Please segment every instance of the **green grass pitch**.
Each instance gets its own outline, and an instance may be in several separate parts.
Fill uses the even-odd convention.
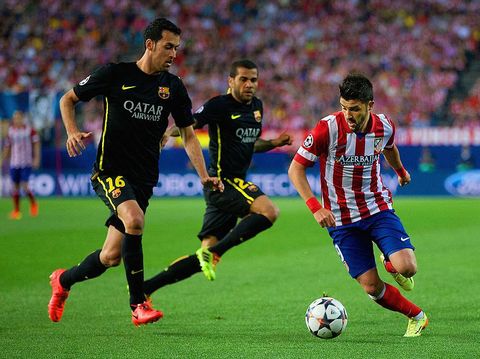
[[[480,283],[479,279],[480,229],[480,199],[396,198],[395,206],[417,250],[418,270],[415,290],[406,296],[426,310],[431,324],[420,338],[402,338],[407,320],[402,315],[385,310],[372,302],[348,275],[338,258],[327,232],[316,224],[299,198],[274,198],[282,213],[272,228],[226,254],[218,265],[216,282],[209,282],[200,274],[180,283],[166,287],[153,295],[155,306],[164,311],[165,317],[156,324],[136,328],[131,324],[123,266],[109,270],[102,277],[74,285],[61,322],[53,323],[48,320],[47,305],[50,295],[48,276],[55,268],[71,266],[102,245],[105,234],[103,223],[108,211],[98,199],[40,199],[40,217],[13,221],[6,219],[11,205],[8,199],[0,199],[0,304],[0,358],[320,358],[480,358]],[[192,253],[200,245],[195,235],[200,228],[204,205],[202,199],[180,199],[152,199],[147,215],[143,245],[146,274],[148,278],[179,256]],[[305,327],[304,314],[309,303],[325,292],[341,301],[347,308],[349,320],[345,333],[332,341],[314,338]],[[380,267],[380,275],[392,284],[391,277]]]

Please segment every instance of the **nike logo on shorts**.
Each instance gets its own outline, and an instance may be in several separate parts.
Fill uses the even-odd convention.
[[[137,271],[131,270],[131,275],[133,275],[143,272],[143,269]]]
[[[411,238],[409,237],[402,237],[399,239],[403,242]]]

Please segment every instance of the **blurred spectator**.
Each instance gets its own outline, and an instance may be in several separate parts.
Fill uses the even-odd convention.
[[[435,161],[433,156],[429,147],[422,147],[421,157],[419,161],[419,171],[425,173],[430,173],[435,171],[436,167]]]
[[[457,171],[466,171],[474,168],[475,167],[474,160],[472,156],[470,146],[468,145],[463,145],[461,151],[460,160],[456,167]]]
[[[92,72],[94,64],[133,59],[143,41],[138,31],[155,17],[167,14],[183,28],[186,41],[172,71],[182,77],[196,107],[215,94],[223,93],[227,87],[224,70],[232,58],[250,57],[259,64],[262,80],[258,91],[265,104],[266,129],[290,129],[311,127],[320,114],[338,109],[338,93],[330,90],[351,70],[365,71],[375,84],[376,111],[381,112],[388,107],[395,115],[395,121],[401,125],[426,126],[431,124],[433,115],[444,102],[448,89],[453,86],[466,63],[465,52],[479,51],[480,27],[478,20],[480,1],[432,0],[397,1],[393,0],[347,1],[270,0],[266,1],[206,0],[155,1],[119,0],[68,2],[56,0],[46,0],[37,3],[25,0],[3,0],[0,9],[0,91],[19,91],[35,89],[63,91],[81,79],[81,74]],[[478,121],[478,116],[469,116],[466,121]]]

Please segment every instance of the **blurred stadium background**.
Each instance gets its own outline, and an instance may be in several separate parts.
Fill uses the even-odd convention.
[[[405,164],[416,179],[402,194],[413,195],[480,195],[480,141],[480,1],[426,0],[275,1],[134,1],[118,0],[73,2],[50,0],[40,2],[21,0],[5,0],[1,3],[0,42],[0,111],[2,138],[14,110],[24,109],[42,138],[42,167],[31,176],[32,186],[39,196],[61,195],[66,196],[91,195],[88,178],[96,147],[93,140],[83,158],[69,159],[64,148],[65,133],[59,117],[58,98],[97,66],[109,62],[137,60],[143,50],[142,30],[154,17],[165,16],[179,24],[183,31],[181,49],[172,72],[182,77],[190,93],[195,109],[212,96],[225,91],[228,67],[233,59],[249,57],[259,64],[261,82],[258,95],[265,103],[265,137],[287,130],[295,134],[295,145],[270,154],[256,156],[252,166],[253,178],[271,195],[295,195],[285,174],[291,156],[310,127],[323,116],[338,109],[338,83],[347,72],[358,69],[373,79],[375,94],[375,111],[388,113],[398,124],[397,142],[401,148]],[[158,196],[197,195],[201,192],[178,142],[171,141],[162,155]],[[102,123],[101,100],[80,105],[79,120],[83,129],[100,134]],[[9,194],[8,171],[4,163],[1,190],[3,197]],[[393,173],[386,171],[385,179],[396,191]],[[206,133],[199,132],[202,143],[206,146],[208,139]]]

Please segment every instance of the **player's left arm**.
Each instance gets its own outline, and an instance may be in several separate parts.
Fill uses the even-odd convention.
[[[215,190],[219,190],[223,193],[224,186],[220,179],[216,177],[210,177],[206,169],[205,162],[202,151],[201,146],[196,136],[192,125],[185,127],[179,127],[178,129],[182,138],[183,143],[188,156],[193,166],[197,172],[201,180],[202,185],[204,186],[213,188]]]
[[[285,132],[282,132],[278,137],[274,139],[266,140],[259,138],[256,141],[254,145],[254,152],[266,152],[271,150],[277,147],[281,147],[287,145],[291,145],[293,139],[291,135]]]
[[[40,165],[41,153],[41,143],[38,139],[37,141],[33,142],[33,151],[32,166],[34,169],[38,169]]]
[[[399,151],[396,145],[394,144],[390,147],[385,147],[383,151],[383,155],[389,164],[395,171],[398,177],[398,183],[402,186],[409,184],[411,180],[411,177],[408,171],[404,167],[401,160]]]

